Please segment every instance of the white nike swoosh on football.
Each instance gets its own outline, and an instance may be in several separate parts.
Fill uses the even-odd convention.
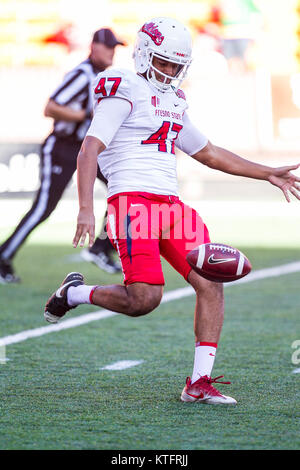
[[[208,259],[208,263],[213,264],[230,262],[231,261],[235,261],[235,258],[219,259],[214,258],[214,255],[211,255]]]
[[[65,287],[74,282],[74,278],[73,280],[65,284],[59,288],[56,292],[56,297],[60,298],[62,297],[61,292]]]

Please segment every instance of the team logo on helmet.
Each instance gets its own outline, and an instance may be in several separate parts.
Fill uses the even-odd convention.
[[[155,23],[151,22],[143,25],[140,31],[145,33],[145,34],[149,35],[156,45],[161,45],[164,39],[164,37],[158,29],[157,25]]]

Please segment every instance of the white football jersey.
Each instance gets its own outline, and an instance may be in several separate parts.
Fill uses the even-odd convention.
[[[207,138],[192,126],[185,113],[188,106],[182,91],[167,93],[160,92],[143,77],[129,70],[121,69],[110,69],[99,74],[95,82],[94,92],[95,104],[95,115],[87,135],[95,136],[104,142],[107,148],[98,156],[99,168],[108,181],[108,197],[118,193],[136,191],[167,195],[177,195],[177,180],[175,146],[191,155],[202,149],[207,143]],[[112,100],[103,100],[106,98],[120,98]],[[108,106],[114,108],[110,114]],[[120,106],[120,111],[118,116],[118,106]]]

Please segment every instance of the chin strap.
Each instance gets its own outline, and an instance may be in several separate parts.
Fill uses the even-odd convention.
[[[147,72],[147,79],[157,88],[161,91],[163,92],[167,92],[171,86],[171,82],[170,84],[167,84],[156,79],[155,74],[155,72],[150,66]]]

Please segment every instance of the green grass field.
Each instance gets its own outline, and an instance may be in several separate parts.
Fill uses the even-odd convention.
[[[162,304],[159,308],[147,316],[136,319],[118,315],[81,326],[35,338],[6,347],[5,355],[9,360],[0,365],[0,449],[137,449],[213,450],[218,449],[299,449],[299,374],[292,373],[298,366],[292,363],[292,343],[299,338],[300,272],[244,284],[225,287],[226,314],[224,327],[212,376],[223,375],[232,385],[220,385],[219,390],[236,398],[239,404],[235,407],[217,407],[179,402],[186,376],[192,373],[194,350],[193,321],[194,296]],[[0,285],[0,338],[26,330],[47,325],[42,316],[44,303],[67,272],[81,270],[90,284],[121,282],[121,275],[107,275],[88,263],[79,262],[74,255],[75,251],[67,241],[71,229],[65,225],[46,223],[33,236],[17,256],[15,265],[24,282],[15,286]],[[281,244],[269,247],[247,246],[241,242],[239,246],[251,260],[254,270],[299,260],[299,246]],[[167,291],[186,286],[184,280],[164,263]],[[144,361],[140,365],[119,371],[103,370],[104,366],[123,360]],[[74,310],[69,316],[75,317],[98,309],[88,305]],[[216,226],[217,233],[221,234],[221,227]]]

